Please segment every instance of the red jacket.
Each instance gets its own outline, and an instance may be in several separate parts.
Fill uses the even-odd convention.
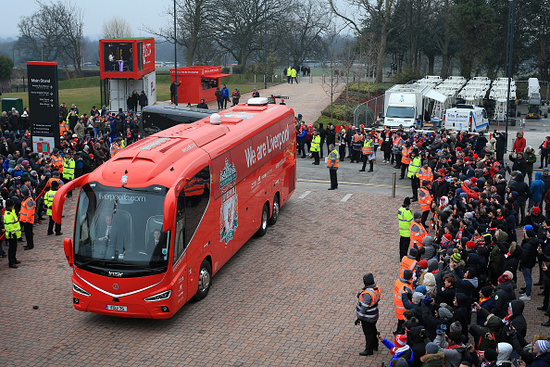
[[[521,138],[517,138],[514,142],[512,150],[513,150],[516,154],[520,152],[524,152],[524,150],[526,146],[526,139],[523,137],[519,137]]]

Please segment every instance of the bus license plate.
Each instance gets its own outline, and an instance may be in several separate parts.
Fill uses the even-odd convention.
[[[108,310],[115,311],[122,311],[126,312],[127,311],[127,307],[125,306],[110,305],[106,305],[106,309]]]

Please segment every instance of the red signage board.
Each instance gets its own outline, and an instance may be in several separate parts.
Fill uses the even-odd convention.
[[[214,94],[218,86],[222,90],[221,78],[232,75],[230,74],[222,74],[220,66],[191,66],[191,67],[177,68],[178,85],[178,103],[181,104],[188,104],[187,103],[198,104],[203,97],[207,103],[216,99],[215,94]],[[175,82],[175,69],[170,69],[171,82]]]
[[[153,38],[138,38],[134,39],[121,39],[99,40],[100,62],[100,71],[101,79],[132,79],[137,80],[150,73],[155,71],[155,46]]]

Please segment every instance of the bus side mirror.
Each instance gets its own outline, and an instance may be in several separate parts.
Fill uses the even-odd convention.
[[[65,255],[70,267],[73,267],[73,260],[74,262],[73,254],[73,247],[72,240],[69,238],[65,238],[63,243],[64,245],[64,249]]]

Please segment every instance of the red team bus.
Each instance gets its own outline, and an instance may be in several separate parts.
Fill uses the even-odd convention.
[[[129,146],[91,173],[80,177],[61,187],[53,202],[53,219],[60,223],[66,192],[80,186],[74,226],[74,240],[64,239],[64,252],[73,271],[73,305],[78,310],[125,317],[169,318],[192,298],[200,300],[207,296],[213,275],[256,233],[261,236],[266,233],[268,224],[275,224],[281,207],[296,189],[296,143],[293,110],[285,105],[268,105],[266,98],[257,98],[190,124],[181,124],[145,138]]]

